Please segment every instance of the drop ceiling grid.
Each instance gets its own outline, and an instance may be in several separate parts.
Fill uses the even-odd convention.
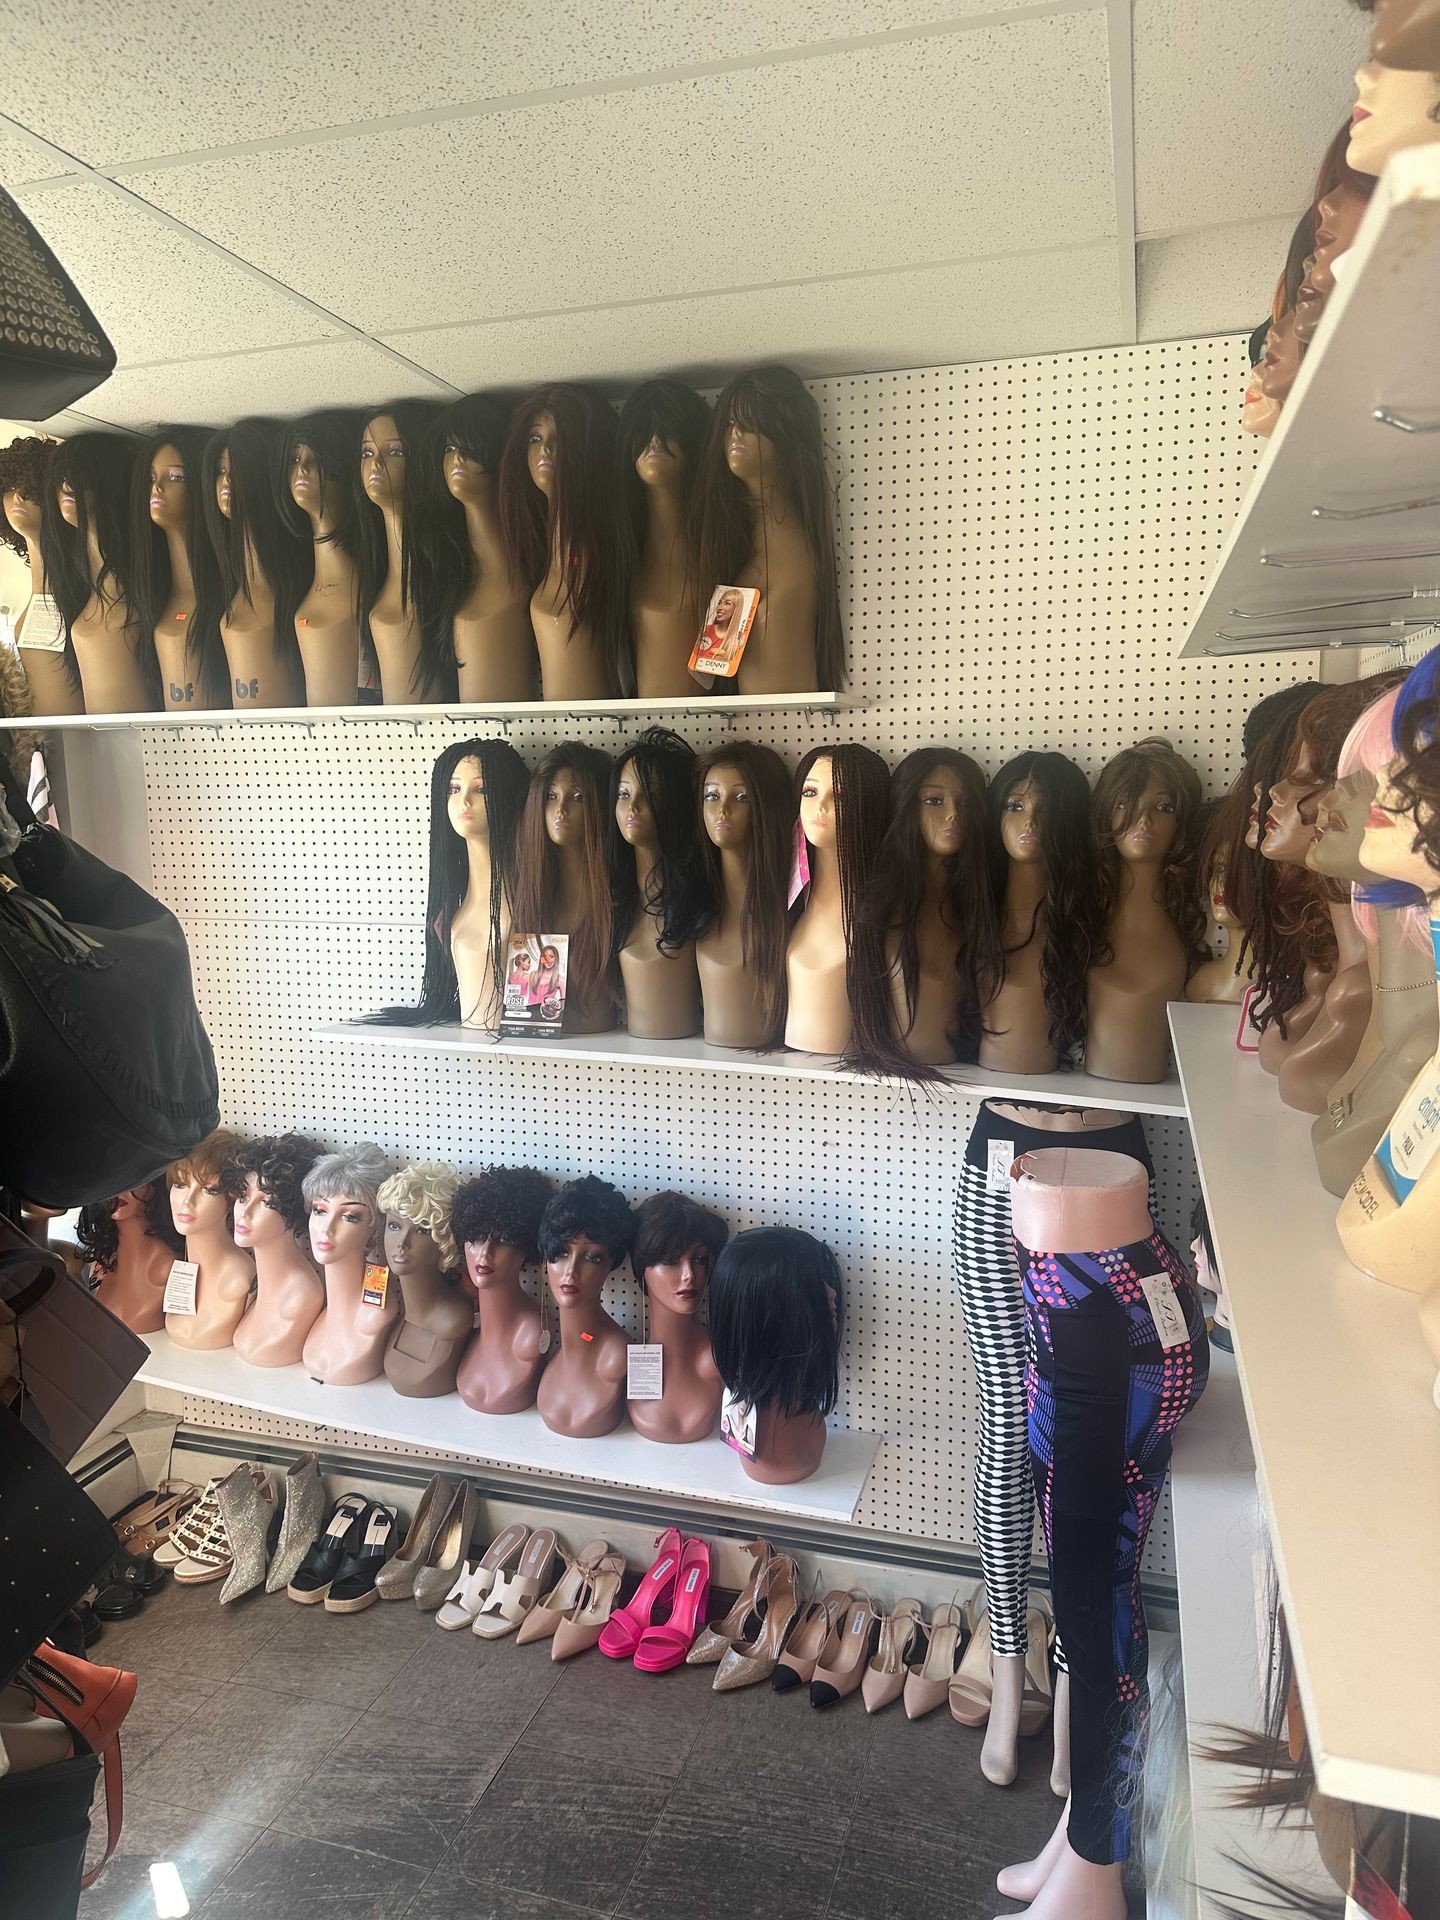
[[[298,1126],[332,1142],[374,1137],[392,1154],[444,1156],[465,1168],[519,1157],[560,1176],[596,1170],[636,1199],[673,1184],[718,1207],[734,1225],[786,1220],[820,1233],[840,1254],[850,1298],[841,1421],[887,1438],[859,1523],[969,1545],[976,1401],[949,1269],[948,1214],[973,1102],[936,1103],[884,1089],[528,1059],[474,1060],[318,1044],[312,1029],[415,994],[421,962],[428,776],[435,753],[464,729],[442,718],[416,726],[374,722],[150,732],[142,736],[155,890],[177,910],[191,937],[199,997],[218,1049],[227,1120],[246,1131]],[[795,759],[813,740],[861,739],[896,763],[906,750],[940,741],[966,747],[991,771],[1027,744],[1063,748],[1094,774],[1114,749],[1160,727],[1197,761],[1211,792],[1228,780],[1243,716],[1257,696],[1305,670],[1274,659],[1178,666],[1176,632],[1218,549],[1254,459],[1236,424],[1244,368],[1233,339],[812,382],[840,487],[842,594],[861,709],[836,715],[687,716],[679,729],[700,746],[743,731]],[[1185,1246],[1195,1176],[1183,1125],[1151,1120],[1164,1225]],[[614,752],[634,726],[557,714],[506,730],[527,760],[574,731]],[[639,1332],[639,1294],[629,1280],[612,1287],[616,1311]],[[1167,1535],[1155,1535],[1153,1569],[1168,1572]]]

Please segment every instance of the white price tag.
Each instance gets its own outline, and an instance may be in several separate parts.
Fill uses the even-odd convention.
[[[22,648],[62,653],[65,642],[62,619],[54,598],[48,594],[40,593],[34,595],[21,620],[19,644]]]
[[[198,1276],[198,1263],[187,1260],[177,1259],[172,1262],[163,1297],[163,1310],[166,1314],[191,1315],[196,1314],[196,1292]]]
[[[663,1348],[657,1344],[635,1344],[627,1347],[627,1399],[635,1401],[659,1401],[663,1396]]]
[[[1189,1335],[1185,1317],[1170,1277],[1165,1274],[1139,1277],[1139,1282],[1146,1299],[1162,1347],[1168,1349],[1188,1343]]]
[[[991,1194],[1004,1194],[1010,1191],[1010,1174],[1015,1158],[1014,1142],[1010,1140],[995,1139],[987,1142],[987,1158],[986,1191]]]
[[[721,1418],[721,1435],[726,1444],[747,1458],[753,1458],[756,1452],[758,1419],[756,1408],[737,1399],[728,1390],[722,1395]]]

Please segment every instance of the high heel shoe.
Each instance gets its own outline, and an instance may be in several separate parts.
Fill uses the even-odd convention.
[[[990,1617],[983,1582],[974,1589],[965,1607],[965,1617],[970,1633],[969,1642],[948,1689],[951,1714],[958,1723],[971,1727],[983,1727],[989,1718],[993,1686]]]
[[[868,1714],[878,1712],[899,1698],[904,1689],[910,1653],[917,1639],[922,1610],[919,1599],[903,1597],[889,1614],[879,1616],[879,1632],[875,1652],[865,1667],[861,1685],[862,1697]]]
[[[238,1465],[219,1485],[216,1495],[232,1565],[218,1597],[222,1607],[264,1585],[277,1517],[276,1495],[267,1475],[258,1483],[249,1464]],[[182,1562],[174,1577],[183,1582],[186,1578],[187,1564]]]
[[[397,1601],[412,1597],[417,1576],[426,1564],[436,1535],[449,1516],[456,1490],[456,1481],[437,1472],[432,1475],[424,1490],[414,1518],[403,1543],[382,1569],[375,1583],[378,1597],[384,1601]]]
[[[827,1644],[836,1619],[850,1597],[844,1590],[832,1590],[823,1601],[812,1597],[798,1615],[771,1676],[772,1691],[780,1693],[808,1686],[813,1678],[817,1661]]]
[[[612,1617],[626,1567],[625,1556],[617,1550],[608,1550],[588,1569],[584,1591],[576,1607],[555,1627],[551,1647],[552,1660],[566,1660],[596,1645]]]
[[[811,1708],[825,1708],[850,1695],[859,1687],[872,1647],[877,1616],[867,1595],[852,1597],[836,1620],[817,1664],[810,1685]]]
[[[412,1591],[416,1607],[423,1612],[434,1612],[444,1602],[469,1551],[479,1516],[479,1497],[474,1483],[462,1479],[454,1488],[449,1507],[432,1539],[425,1563],[415,1573]]]
[[[483,1639],[497,1640],[513,1633],[538,1602],[556,1550],[556,1539],[553,1530],[540,1529],[530,1534],[513,1571],[497,1571],[494,1583],[472,1625],[472,1634]]]
[[[278,1540],[271,1558],[265,1584],[266,1593],[275,1593],[286,1588],[323,1523],[326,1497],[315,1454],[307,1451],[288,1468],[283,1481],[284,1500]]]
[[[315,1538],[286,1588],[288,1597],[303,1605],[318,1604],[324,1600],[343,1560],[353,1531],[358,1545],[359,1524],[369,1504],[361,1493],[349,1493],[336,1503],[324,1531]]]
[[[920,1622],[918,1631],[927,1641],[923,1660],[910,1666],[905,1677],[903,1692],[904,1711],[909,1720],[919,1719],[945,1703],[959,1662],[963,1639],[963,1618],[959,1606],[950,1601],[937,1607],[930,1623]]]
[[[563,1620],[575,1612],[584,1598],[592,1569],[609,1550],[607,1541],[599,1539],[590,1542],[574,1557],[563,1551],[564,1568],[558,1581],[521,1624],[516,1635],[516,1645],[527,1644],[553,1637]]]
[[[708,1605],[711,1574],[709,1545],[702,1540],[687,1537],[683,1542],[671,1612],[666,1622],[646,1626],[632,1659],[637,1670],[658,1675],[683,1665]]]
[[[378,1575],[395,1550],[401,1518],[396,1509],[380,1504],[373,1504],[355,1525],[360,1537],[357,1544],[353,1534],[347,1541],[346,1555],[337,1569],[323,1602],[326,1613],[349,1614],[368,1609],[377,1599],[376,1582]]]
[[[519,1555],[529,1533],[522,1524],[514,1523],[503,1529],[490,1544],[481,1558],[473,1564],[468,1558],[462,1561],[456,1580],[436,1615],[436,1624],[446,1631],[467,1630],[471,1628],[493,1586],[497,1573]]]
[[[656,1538],[657,1557],[641,1581],[634,1596],[626,1606],[616,1609],[598,1639],[600,1652],[611,1659],[631,1659],[661,1600],[675,1585],[682,1549],[682,1537],[678,1529],[670,1528]]]
[[[718,1663],[731,1647],[744,1640],[751,1615],[756,1612],[759,1583],[772,1554],[769,1544],[762,1539],[756,1539],[745,1547],[753,1562],[749,1576],[734,1604],[723,1618],[704,1626],[687,1656],[687,1664],[701,1665]]]
[[[772,1675],[799,1607],[798,1570],[790,1557],[776,1554],[765,1563],[756,1591],[755,1604],[764,1603],[764,1610],[753,1639],[734,1643],[723,1654],[713,1685],[714,1692],[735,1690],[761,1682]]]

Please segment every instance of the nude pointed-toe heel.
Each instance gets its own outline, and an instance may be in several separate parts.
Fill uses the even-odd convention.
[[[907,1669],[903,1687],[903,1701],[906,1718],[915,1720],[927,1715],[945,1703],[959,1662],[963,1640],[963,1620],[960,1607],[952,1602],[937,1606],[930,1623],[920,1622],[917,1638],[926,1641],[923,1659]]]
[[[868,1714],[878,1712],[901,1697],[906,1679],[910,1655],[917,1639],[922,1609],[918,1598],[901,1598],[889,1614],[879,1616],[879,1631],[875,1652],[865,1666],[861,1684],[862,1697]]]
[[[873,1646],[877,1625],[877,1616],[868,1596],[852,1599],[836,1622],[816,1667],[810,1685],[811,1708],[827,1708],[858,1690]]]

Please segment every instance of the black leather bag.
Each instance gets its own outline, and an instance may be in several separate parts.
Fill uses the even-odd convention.
[[[5,768],[5,800],[23,836],[10,858],[0,860],[0,1114],[0,1183],[38,1205],[66,1208],[100,1200],[152,1178],[218,1126],[218,1085],[212,1050],[195,1002],[187,943],[176,917],[142,888],[51,827],[38,825]]]

